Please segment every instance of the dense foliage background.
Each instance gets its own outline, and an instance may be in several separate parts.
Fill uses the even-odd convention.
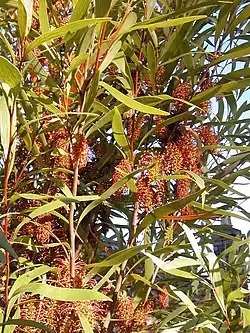
[[[249,183],[249,102],[250,7],[248,1],[152,0],[74,0],[70,1],[30,0],[0,0],[0,87],[1,191],[0,268],[1,280],[0,319],[2,332],[173,332],[250,332],[249,281],[249,239],[230,227],[220,223],[224,218],[236,217],[249,224],[249,214],[239,204],[248,198],[247,187]],[[241,193],[234,186],[239,178],[247,190]],[[225,243],[221,249],[212,246],[220,241]]]

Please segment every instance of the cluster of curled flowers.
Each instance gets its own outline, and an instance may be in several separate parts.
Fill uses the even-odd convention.
[[[111,310],[110,306],[112,306],[109,301],[76,301],[72,302],[53,300],[46,297],[35,296],[27,293],[22,295],[19,303],[22,319],[40,322],[57,333],[77,333],[82,332],[81,322],[79,316],[83,317],[87,319],[94,333],[106,332],[105,321]],[[115,318],[114,332],[120,333],[135,332],[150,328],[154,324],[151,315],[154,309],[154,301],[150,300],[141,303],[135,308],[132,298],[123,292],[121,292],[118,298],[115,310]],[[53,263],[58,270],[48,275],[48,283],[55,286],[68,288],[91,289],[96,285],[96,280],[92,279],[85,283],[86,271],[84,270],[85,262],[79,259],[76,263],[76,274],[74,279],[70,274],[70,264],[69,259],[62,255],[55,259]],[[40,333],[42,330],[29,327],[17,326],[13,332],[18,333],[25,332],[30,333]],[[165,291],[159,295],[159,301],[162,307],[168,307],[167,295]],[[107,287],[102,290],[103,294],[108,294],[111,288]]]
[[[164,128],[165,133],[169,133],[169,137],[161,148],[148,150],[143,154],[134,166],[129,160],[121,160],[117,167],[112,179],[115,184],[120,178],[134,169],[145,168],[139,174],[136,181],[138,193],[138,201],[141,209],[147,212],[158,206],[160,206],[168,201],[169,197],[169,189],[168,182],[162,178],[166,176],[174,175],[182,172],[186,170],[194,172],[197,174],[201,174],[201,160],[202,154],[198,146],[197,137],[206,146],[213,146],[218,144],[218,137],[208,125],[201,125],[197,130],[194,137],[194,131],[181,125],[171,134],[172,129]],[[191,193],[191,182],[189,178],[186,179],[177,179],[174,184],[174,199],[179,199],[184,198]],[[189,215],[193,213],[192,207],[186,206],[179,211],[181,215]],[[125,189],[128,190],[124,185],[116,195],[126,194]],[[161,130],[159,136],[164,132]]]
[[[135,332],[140,331],[144,329],[149,329],[153,323],[150,315],[154,309],[154,303],[151,299],[145,302],[142,302],[135,308],[132,297],[128,296],[125,294],[120,294],[117,304],[115,314],[116,324],[115,322],[114,332],[119,333]]]
[[[34,296],[28,293],[23,295],[19,303],[21,310],[21,318],[27,320],[33,320],[44,324],[55,332],[60,333],[75,333],[82,332],[81,322],[79,316],[86,317],[95,333],[103,332],[103,322],[107,315],[109,310],[109,302],[105,301],[78,301],[70,302],[53,300],[46,297],[42,298],[38,296]],[[57,267],[57,272],[48,277],[51,285],[68,288],[78,288],[91,289],[96,285],[96,280],[92,279],[86,283],[82,283],[86,273],[84,270],[85,262],[78,260],[76,263],[76,277],[72,278],[70,274],[70,265],[69,260],[64,256],[54,259],[54,266]],[[32,333],[34,332],[38,333],[43,331],[41,329],[19,326],[15,328],[15,333],[28,332]]]

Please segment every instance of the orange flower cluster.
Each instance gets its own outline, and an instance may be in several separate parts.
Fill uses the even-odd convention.
[[[175,143],[170,141],[165,147],[161,158],[162,166],[163,173],[167,175],[170,174],[174,174],[181,170],[183,163],[183,157],[179,147],[180,146]]]
[[[161,85],[164,79],[165,71],[165,67],[163,66],[161,66],[158,70],[156,74],[156,81],[157,85]]]
[[[174,90],[172,96],[175,98],[181,99],[187,101],[189,101],[191,96],[191,84],[187,82],[186,82],[179,84]],[[174,104],[175,108],[173,111],[178,114],[184,111],[185,107],[186,104],[184,102],[178,101],[175,100],[173,104]]]
[[[77,140],[72,146],[72,152],[73,166],[75,167],[77,164],[78,162],[78,166],[79,168],[83,168],[87,165],[88,159],[89,147],[85,135],[78,135]]]
[[[175,190],[175,198],[178,199],[184,198],[190,194],[190,180],[188,179],[181,179],[176,181]],[[180,214],[183,215],[193,215],[194,213],[193,208],[187,205],[179,210]]]
[[[128,138],[131,140],[138,141],[140,137],[142,128],[145,123],[146,123],[146,119],[142,117],[134,116],[130,116],[127,120],[128,125],[127,126],[127,130]]]
[[[116,167],[115,173],[113,175],[112,179],[112,183],[115,184],[117,182],[128,173],[132,172],[132,162],[127,159],[122,159]],[[122,194],[123,192],[127,187],[127,185],[123,185],[116,193],[118,196]]]
[[[161,175],[162,164],[161,166],[161,159],[159,155],[153,151],[146,153],[142,155],[141,159],[139,161],[139,168],[148,168],[145,172],[144,170],[137,180],[138,197],[138,201],[140,205],[140,207],[146,211],[151,211],[156,204],[158,206],[163,204],[165,193],[165,183],[157,178]]]
[[[201,125],[198,130],[198,133],[201,140],[204,145],[204,146],[217,145],[218,145],[219,141],[218,135],[215,133],[209,125]]]
[[[166,292],[161,292],[158,296],[159,301],[161,308],[166,309],[169,305],[169,296],[167,292],[168,292],[166,285],[165,287],[164,285],[162,289]]]
[[[152,209],[154,205],[154,200],[155,194],[153,188],[154,187],[150,184],[150,180],[148,176],[143,176],[138,179],[137,184],[138,196],[138,200],[140,207],[146,211],[146,212],[152,210]]]
[[[211,102],[209,101],[205,101],[203,102],[198,106],[201,108],[196,111],[196,116],[197,116],[201,117],[205,119],[208,115],[209,111],[211,107]]]
[[[164,140],[165,139],[166,139],[169,133],[169,127],[167,126],[163,126],[165,127],[161,127],[157,132],[157,134],[159,138]],[[154,118],[154,122],[156,126],[160,125],[165,120],[167,120],[162,117],[163,116],[157,116]]]
[[[115,325],[116,333],[125,333],[139,330],[146,329],[147,325],[149,324],[150,320],[149,314],[153,311],[154,307],[154,302],[152,301],[143,302],[138,305],[136,309],[134,309],[132,298],[123,294],[119,299],[118,302],[115,314],[115,318],[119,321]]]
[[[92,328],[96,332],[102,332],[102,322],[107,315],[109,308],[108,302],[102,301],[69,302],[52,300],[45,297],[44,299],[34,298],[27,294],[22,296],[21,303],[21,319],[34,320],[43,323],[55,332],[60,333],[77,333],[82,331],[81,323],[78,314],[82,315],[83,317],[87,318]],[[85,262],[81,261],[76,261],[76,276],[73,280],[70,275],[70,268],[69,260],[64,257],[55,259],[55,265],[59,270],[51,276],[54,285],[67,288],[77,288],[92,289],[96,282],[95,280],[91,280],[89,283],[84,285],[82,281],[85,275],[83,268],[85,266]],[[25,327],[25,332],[35,333],[41,333],[41,329],[36,329]],[[19,326],[13,332],[18,333],[23,332],[23,328]]]

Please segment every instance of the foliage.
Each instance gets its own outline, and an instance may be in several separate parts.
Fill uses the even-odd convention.
[[[74,0],[70,1],[28,0],[1,0],[0,57],[0,110],[2,226],[0,231],[1,289],[4,294],[1,300],[0,322],[4,332],[205,332],[248,332],[250,325],[248,278],[249,239],[240,235],[230,235],[219,222],[226,217],[236,217],[249,224],[249,214],[239,204],[249,196],[236,190],[234,186],[239,176],[247,186],[249,178],[249,105],[244,99],[249,90],[249,7],[246,0],[237,1],[121,0]],[[231,245],[216,256],[212,244],[222,235]]]

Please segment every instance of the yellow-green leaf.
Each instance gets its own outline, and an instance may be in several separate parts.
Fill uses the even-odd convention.
[[[165,111],[161,110],[151,106],[145,105],[125,95],[116,89],[107,84],[103,82],[101,82],[100,85],[110,92],[111,95],[119,101],[132,109],[137,110],[143,113],[159,115],[163,115],[165,116],[169,115],[169,113]]]

